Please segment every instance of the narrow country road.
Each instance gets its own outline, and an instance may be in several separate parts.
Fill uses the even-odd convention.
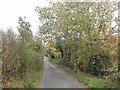
[[[77,80],[70,76],[64,72],[57,68],[49,62],[47,57],[44,57],[44,68],[43,79],[42,77],[40,88],[82,88],[82,87]]]

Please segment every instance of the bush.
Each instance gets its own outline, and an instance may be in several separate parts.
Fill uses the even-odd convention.
[[[98,54],[91,57],[89,61],[88,68],[88,69],[91,74],[98,75],[105,75],[106,72],[108,72],[108,69],[110,65],[110,60],[108,54],[104,52],[102,52]]]
[[[2,84],[3,88],[9,87],[10,83],[14,82],[15,79],[16,81],[19,77],[23,82],[25,81],[28,74],[31,76],[32,74],[37,72],[37,71],[41,70],[43,64],[42,61],[42,56],[40,52],[40,54],[37,52],[33,50],[34,49],[29,46],[33,44],[30,42],[23,42],[22,39],[17,36],[14,35],[13,31],[9,30],[7,33],[3,32],[2,33],[2,52],[3,50],[2,55],[3,53],[2,58],[2,76],[3,74]],[[26,81],[25,83],[27,83]]]
[[[42,68],[43,64],[42,57],[41,55],[35,52],[34,52],[31,63],[30,62],[31,69],[38,70],[38,71]]]
[[[6,88],[7,84],[6,86],[7,81],[11,81],[13,76],[15,78],[17,76],[19,65],[20,67],[19,49],[17,41],[16,41],[14,33],[10,30],[9,29],[7,33],[3,32],[2,33],[2,51],[3,49],[2,55],[3,53],[2,60],[3,64],[2,65],[2,69],[3,81],[4,83],[3,88],[5,86]]]

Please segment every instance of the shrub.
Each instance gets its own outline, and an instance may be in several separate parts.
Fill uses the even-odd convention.
[[[23,42],[21,38],[17,36],[14,35],[13,31],[9,30],[7,33],[3,32],[2,33],[2,52],[3,50],[2,55],[3,53],[2,58],[2,76],[3,74],[2,84],[3,88],[9,87],[10,83],[19,78],[26,84],[25,87],[27,84],[29,82],[24,82],[25,81],[28,74],[31,76],[32,74],[37,72],[37,70],[41,70],[43,62],[42,64],[42,57],[41,53],[39,53],[33,50],[34,49],[29,46],[33,43],[27,42]]]
[[[90,58],[89,62],[88,69],[91,74],[98,75],[105,75],[105,74],[107,71],[110,65],[110,60],[108,54],[104,52],[102,52],[100,53],[95,55]]]

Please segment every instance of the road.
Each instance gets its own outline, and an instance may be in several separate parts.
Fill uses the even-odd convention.
[[[44,57],[44,66],[43,79],[42,77],[40,88],[84,88],[80,85],[79,81],[78,81],[66,73],[57,68],[49,62],[47,57]]]

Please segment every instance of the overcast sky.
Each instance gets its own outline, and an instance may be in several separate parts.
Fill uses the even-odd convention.
[[[16,33],[18,33],[17,28],[16,28],[18,24],[18,17],[20,16],[24,17],[22,16],[26,16],[27,20],[32,24],[32,27],[31,27],[34,34],[38,31],[39,20],[38,19],[36,11],[35,13],[35,8],[36,6],[40,6],[42,7],[48,5],[48,0],[0,0],[0,29],[2,29],[13,28]]]

